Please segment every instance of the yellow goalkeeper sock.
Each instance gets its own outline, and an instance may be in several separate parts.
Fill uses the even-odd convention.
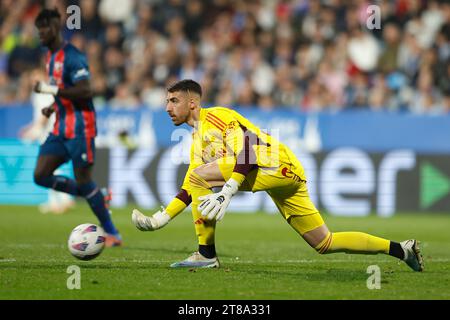
[[[390,240],[388,240],[360,232],[338,232],[334,233],[329,233],[321,243],[315,248],[319,253],[323,254],[341,252],[359,254],[373,254],[382,253],[389,254]]]
[[[200,203],[199,197],[212,193],[210,185],[200,176],[194,172],[191,172],[189,179],[191,188],[192,204],[192,211],[196,233],[198,239],[199,245],[213,245],[215,242],[215,230],[216,220],[212,220],[212,221],[204,219],[201,215],[201,213],[198,209],[198,206]]]

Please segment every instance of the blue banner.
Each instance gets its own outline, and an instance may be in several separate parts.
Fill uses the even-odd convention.
[[[34,205],[44,203],[48,201],[49,193],[49,189],[40,187],[33,182],[33,174],[37,159],[39,148],[39,144],[27,144],[15,139],[0,140],[0,204],[19,204]],[[71,164],[65,164],[57,169],[57,174],[73,177],[73,173],[71,168]]]
[[[336,113],[321,113],[315,114],[284,110],[264,111],[250,108],[237,110],[263,129],[275,134],[280,140],[290,146],[302,148],[310,152],[329,151],[339,147],[354,147],[373,152],[384,152],[396,149],[409,149],[423,153],[450,154],[450,115],[444,116],[418,115],[403,113],[360,111],[347,111]],[[145,147],[166,147],[176,144],[180,135],[179,130],[191,131],[189,127],[185,125],[178,127],[174,126],[164,110],[153,112],[144,107],[136,111],[113,111],[106,108],[97,112],[97,125],[99,134],[97,140],[98,146],[105,147],[115,146],[124,141],[124,136],[131,145]],[[32,120],[32,108],[28,106],[0,107],[0,138],[17,138],[21,128]]]

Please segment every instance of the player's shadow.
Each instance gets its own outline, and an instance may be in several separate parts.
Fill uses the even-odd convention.
[[[137,252],[160,253],[166,254],[168,253],[191,255],[197,248],[195,246],[190,248],[171,248],[161,247],[157,248],[147,247],[140,247],[135,246],[131,247],[123,247],[122,250],[130,252],[136,251]],[[233,255],[225,254],[221,253],[219,257],[223,257],[228,258],[233,257]]]
[[[135,246],[131,247],[123,247],[122,250],[129,252],[137,251],[138,252],[162,253],[166,253],[169,252],[173,253],[190,254],[196,250],[186,248],[178,249],[168,248],[164,248],[144,247],[138,247]]]

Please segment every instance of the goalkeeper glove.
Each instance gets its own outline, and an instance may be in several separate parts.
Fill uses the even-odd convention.
[[[225,184],[220,192],[206,195],[197,198],[202,201],[198,208],[203,216],[210,220],[215,219],[219,222],[224,216],[227,208],[230,202],[233,195],[237,192],[239,187],[239,183],[234,179],[230,178]]]
[[[132,221],[137,228],[142,231],[154,231],[159,229],[165,226],[171,220],[170,216],[166,213],[165,208],[161,206],[161,209],[151,216],[146,216],[136,209],[133,210],[132,215]]]

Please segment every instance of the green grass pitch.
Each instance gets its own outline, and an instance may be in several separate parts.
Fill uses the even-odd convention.
[[[0,206],[0,299],[239,299],[430,299],[450,299],[450,215],[428,214],[398,214],[391,218],[380,218],[373,215],[366,218],[343,218],[324,215],[325,220],[332,231],[362,231],[399,241],[414,237],[421,241],[425,262],[425,271],[421,273],[412,272],[404,263],[385,255],[349,255],[345,254],[319,255],[304,242],[279,215],[257,214],[227,214],[224,220],[218,224],[216,236],[217,248],[223,268],[207,270],[171,269],[168,264],[186,257],[197,249],[196,240],[190,212],[184,212],[165,228],[155,232],[140,232],[131,224],[130,209],[114,210],[113,217],[124,238],[124,247],[107,249],[96,259],[86,262],[77,260],[70,255],[66,246],[68,235],[76,225],[87,222],[98,223],[86,205],[79,203],[76,208],[63,215],[44,215],[39,213],[35,207]],[[72,265],[78,265],[81,270],[81,290],[69,290],[66,285],[68,277],[67,268]],[[381,288],[372,290],[367,289],[367,268],[371,265],[378,265],[381,271]]]

